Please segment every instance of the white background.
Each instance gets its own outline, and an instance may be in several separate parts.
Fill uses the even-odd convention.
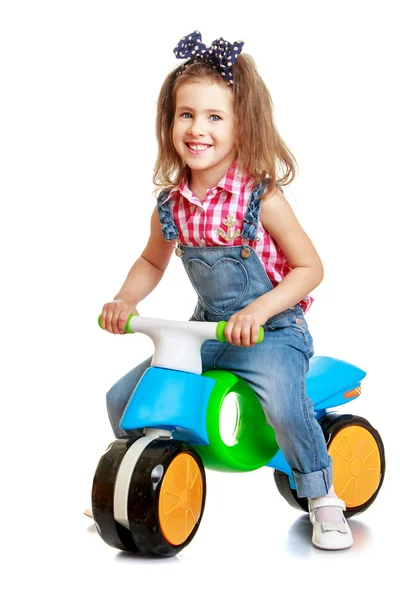
[[[146,592],[151,598],[191,596],[197,598],[292,595],[296,598],[374,596],[393,578],[398,530],[398,448],[399,396],[397,382],[399,325],[398,290],[398,158],[399,123],[397,2],[339,1],[187,2],[171,0],[162,4],[115,1],[2,1],[0,11],[2,336],[2,544],[11,585],[6,598],[37,595],[43,598],[133,596]],[[152,561],[130,557],[106,547],[82,512],[89,499],[91,481],[98,459],[113,437],[106,415],[104,394],[114,381],[152,352],[151,342],[143,336],[111,336],[98,329],[96,321],[102,305],[113,297],[146,242],[154,203],[152,173],[156,152],[154,127],[157,95],[165,76],[177,63],[172,51],[181,37],[198,28],[206,45],[221,36],[230,41],[243,39],[273,97],[277,127],[299,162],[299,175],[286,194],[324,262],[325,275],[308,318],[317,353],[342,358],[367,370],[362,396],[344,409],[369,419],[382,435],[387,453],[387,476],[381,492],[373,507],[351,522],[356,543],[351,550],[332,554],[312,548],[307,516],[289,507],[277,492],[269,468],[240,476],[209,472],[207,506],[201,527],[192,544],[174,559]],[[191,316],[195,298],[176,256],[155,293],[140,305],[142,315],[185,319]]]

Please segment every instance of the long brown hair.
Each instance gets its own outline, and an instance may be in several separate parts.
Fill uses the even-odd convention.
[[[181,66],[176,67],[166,78],[161,88],[157,104],[156,132],[158,144],[158,153],[154,169],[153,183],[159,188],[179,185],[186,171],[186,165],[175,149],[172,140],[176,92],[179,86],[185,83],[197,81],[216,83],[230,87],[233,92],[233,108],[236,119],[236,139],[241,141],[237,148],[237,157],[239,165],[255,180],[255,185],[266,179],[275,184],[269,190],[275,189],[275,185],[287,185],[295,178],[297,164],[295,158],[280,136],[274,121],[272,100],[269,92],[257,69],[253,58],[247,54],[241,54],[232,67],[233,85],[228,84],[219,72],[203,61],[190,64],[181,75],[177,74]]]

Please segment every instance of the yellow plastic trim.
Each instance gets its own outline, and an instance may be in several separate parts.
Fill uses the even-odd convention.
[[[347,507],[351,508],[362,505],[369,500],[376,490],[379,484],[381,473],[381,464],[379,448],[373,435],[363,427],[354,425],[343,428],[333,439],[328,448],[328,452],[333,462],[333,483],[336,494],[345,502]]]
[[[203,483],[200,469],[193,457],[186,452],[182,452],[172,460],[165,474],[161,485],[158,510],[160,526],[163,534],[168,543],[177,546],[185,542],[192,532],[200,516],[203,499]]]

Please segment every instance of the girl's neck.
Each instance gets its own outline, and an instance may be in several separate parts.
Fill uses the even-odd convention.
[[[205,189],[207,190],[212,188],[216,186],[226,172],[226,170],[221,174],[204,173],[200,171],[190,170],[189,173],[188,181],[190,189],[195,188]]]
[[[191,191],[202,201],[209,190],[216,186],[223,177],[235,159],[235,156],[229,161],[229,164],[221,165],[217,165],[215,169],[199,170],[189,169],[188,174],[188,185]]]

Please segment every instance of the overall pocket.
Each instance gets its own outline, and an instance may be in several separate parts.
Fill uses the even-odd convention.
[[[249,279],[245,268],[238,260],[230,258],[221,258],[211,266],[204,261],[197,258],[188,259],[187,268],[188,275],[193,286],[198,295],[201,299],[203,306],[213,313],[223,315],[235,309],[243,300],[248,292],[249,284]]]
[[[303,315],[296,312],[291,314],[280,317],[278,315],[277,318],[267,321],[264,327],[265,330],[271,332],[282,332],[283,335],[292,335],[292,334],[304,342],[305,348],[305,353],[309,359],[314,355],[313,340],[309,331],[307,323]]]
[[[288,327],[295,334],[300,337],[304,337],[307,330],[308,332],[308,327],[306,321],[301,317],[295,314],[279,317],[266,322],[266,329],[269,331],[275,331],[282,330]]]

